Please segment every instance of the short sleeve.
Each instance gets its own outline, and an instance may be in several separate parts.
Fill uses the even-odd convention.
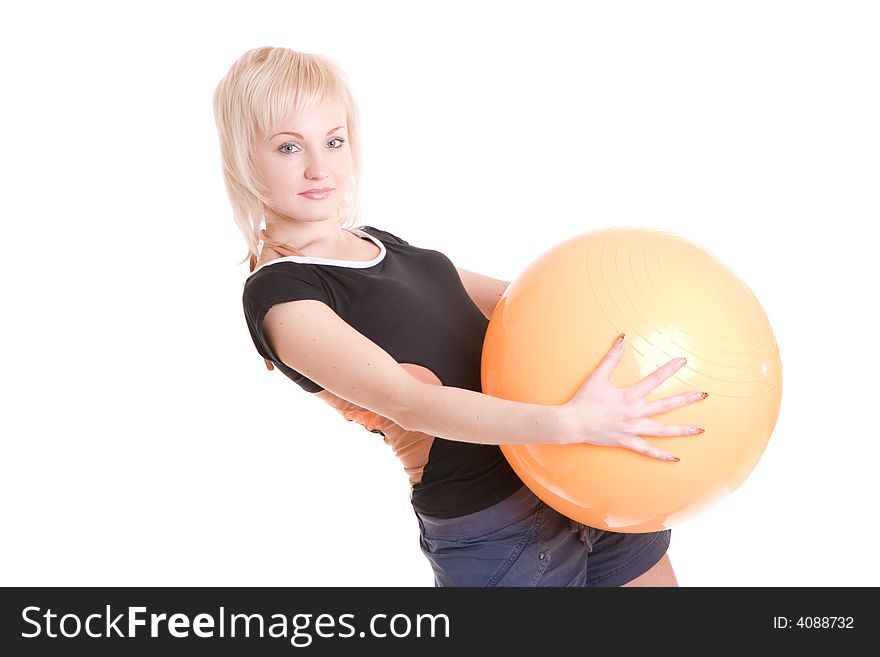
[[[270,308],[276,304],[298,300],[312,299],[320,301],[332,307],[331,299],[321,283],[307,267],[297,263],[280,263],[260,269],[246,280],[242,295],[243,310],[249,331],[257,351],[260,355],[276,364],[286,373],[289,368],[283,364],[271,348],[263,330],[263,321]],[[314,392],[314,387],[321,388],[313,383],[303,386],[304,382],[296,381],[308,390]]]

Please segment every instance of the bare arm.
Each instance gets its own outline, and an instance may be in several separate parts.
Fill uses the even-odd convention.
[[[460,268],[456,268],[463,285],[474,304],[478,307],[487,319],[491,319],[494,310],[510,283],[505,281]]]
[[[567,416],[562,407],[511,401],[457,387],[420,384],[409,391],[410,412],[405,417],[405,428],[453,440],[484,444],[569,443],[570,433],[566,428]]]
[[[407,430],[422,432],[451,440],[488,444],[588,442],[594,444],[624,447],[657,459],[676,460],[674,456],[646,442],[641,436],[691,435],[702,432],[698,427],[660,424],[649,419],[653,415],[666,412],[704,398],[699,392],[688,392],[648,402],[644,398],[684,364],[683,358],[671,361],[631,387],[619,388],[612,383],[612,375],[624,352],[623,335],[568,402],[558,406],[509,401],[465,389],[423,383],[411,375],[384,350],[350,326],[321,301],[299,300],[272,306],[264,321],[267,338],[281,360],[336,396],[390,419]]]
[[[461,388],[423,383],[410,374],[385,351],[346,323],[325,304],[314,300],[302,300],[276,305],[268,312],[264,321],[267,338],[281,360],[333,394],[389,419],[408,430],[419,431],[451,440],[488,444],[562,442],[565,431],[565,419],[559,407],[509,401]]]

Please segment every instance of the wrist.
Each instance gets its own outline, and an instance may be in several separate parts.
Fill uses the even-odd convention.
[[[551,435],[548,436],[547,442],[551,444],[568,444],[573,442],[577,442],[575,430],[575,419],[571,407],[567,404],[547,406],[550,417],[550,425]]]

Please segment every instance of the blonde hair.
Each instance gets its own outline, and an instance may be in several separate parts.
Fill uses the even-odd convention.
[[[250,259],[252,269],[265,240],[262,229],[266,219],[265,208],[273,203],[265,195],[266,188],[259,181],[254,168],[253,152],[256,135],[268,135],[278,122],[289,117],[297,117],[326,102],[341,101],[346,110],[348,141],[352,158],[352,178],[349,182],[349,194],[340,205],[338,220],[340,227],[353,227],[359,223],[359,189],[361,162],[358,113],[346,76],[335,62],[325,57],[278,47],[261,47],[247,51],[235,62],[215,89],[213,100],[214,114],[219,136],[224,180],[235,221],[247,241],[248,253],[240,262]]]

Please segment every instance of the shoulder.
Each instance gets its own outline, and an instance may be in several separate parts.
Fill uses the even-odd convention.
[[[386,243],[393,243],[405,245],[409,245],[409,243],[396,235],[390,232],[371,226],[364,225],[356,227],[361,230],[362,230]]]
[[[245,290],[257,290],[283,282],[289,282],[300,281],[304,283],[315,283],[317,279],[312,267],[305,263],[277,262],[267,266],[258,267],[246,278],[244,284]]]
[[[298,263],[276,263],[253,272],[244,282],[241,299],[248,313],[260,318],[273,305],[287,301],[306,299],[314,299],[329,303],[330,297],[323,283],[315,274],[311,266]]]

